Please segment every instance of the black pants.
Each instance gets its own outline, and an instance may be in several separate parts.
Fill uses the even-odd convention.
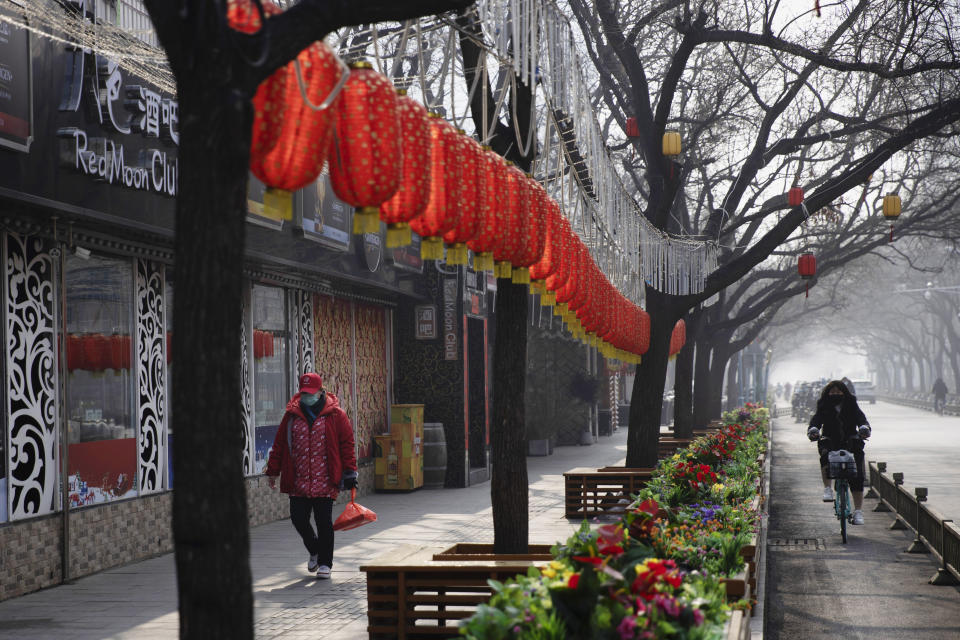
[[[310,554],[318,556],[319,565],[333,566],[334,532],[332,524],[332,514],[333,498],[310,498],[294,496],[289,496],[291,521],[303,540],[304,545]],[[316,523],[316,533],[310,521],[311,512]]]

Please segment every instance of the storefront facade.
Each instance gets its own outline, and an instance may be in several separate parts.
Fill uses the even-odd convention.
[[[177,99],[94,53],[69,50],[0,21],[0,55],[10,79],[0,97],[0,292],[4,349],[0,425],[0,600],[172,549],[170,512],[177,423],[169,402],[170,381],[176,374],[176,337],[172,332],[172,315],[176,302],[172,247],[174,207],[178,180]],[[287,497],[269,490],[261,474],[284,409],[301,372],[318,371],[347,412],[356,432],[362,492],[373,486],[373,437],[389,430],[389,403],[408,400],[394,397],[396,307],[428,300],[417,249],[386,252],[382,233],[351,237],[351,209],[334,198],[325,176],[314,185],[294,195],[292,216],[265,205],[263,185],[250,180],[242,342],[243,458],[251,525],[287,517]]]

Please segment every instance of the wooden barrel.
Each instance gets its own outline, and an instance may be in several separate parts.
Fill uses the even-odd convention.
[[[424,488],[444,488],[447,462],[447,453],[443,423],[424,423],[423,467],[424,479]]]

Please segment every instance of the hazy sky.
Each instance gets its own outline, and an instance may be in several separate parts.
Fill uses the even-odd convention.
[[[824,377],[838,379],[845,376],[851,379],[868,379],[865,357],[861,355],[846,352],[842,346],[816,341],[812,341],[790,353],[779,356],[775,354],[771,363],[770,380],[771,384],[817,379]]]

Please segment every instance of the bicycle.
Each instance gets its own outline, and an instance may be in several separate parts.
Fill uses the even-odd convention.
[[[852,453],[844,449],[828,452],[828,477],[834,480],[834,506],[835,514],[841,525],[841,536],[843,545],[847,543],[847,524],[853,520],[853,511],[850,506],[852,502],[852,498],[849,487],[849,480],[857,477],[857,467],[855,459]]]
[[[943,416],[946,403],[946,398],[935,397],[934,406],[934,410],[938,415]]]

